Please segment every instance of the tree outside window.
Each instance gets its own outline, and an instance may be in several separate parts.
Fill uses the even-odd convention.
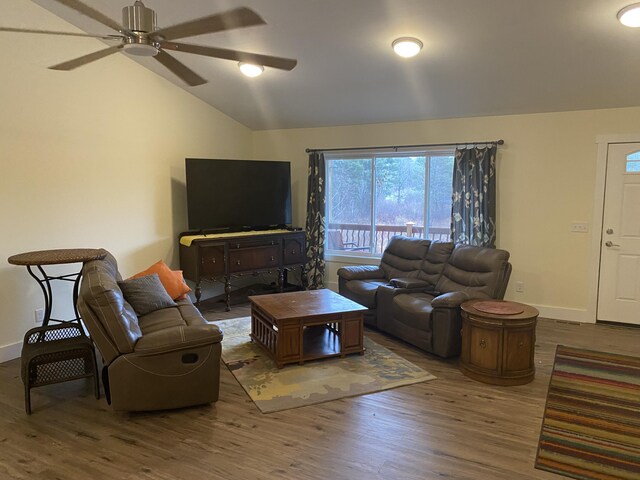
[[[331,253],[345,253],[363,255],[380,255],[392,236],[399,234],[448,241],[450,232],[452,177],[454,157],[454,151],[442,151],[434,152],[424,151],[398,154],[381,153],[326,155],[327,175],[327,227],[326,252]]]

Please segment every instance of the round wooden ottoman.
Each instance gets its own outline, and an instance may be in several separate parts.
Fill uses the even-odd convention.
[[[459,368],[467,376],[475,380],[496,385],[519,385],[531,382],[535,374],[534,356],[536,323],[539,311],[531,306],[515,302],[496,300],[471,300],[462,304],[462,345]]]

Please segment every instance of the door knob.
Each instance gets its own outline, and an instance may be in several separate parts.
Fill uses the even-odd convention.
[[[621,245],[616,244],[612,243],[614,242],[608,241],[604,244],[608,247],[618,247]]]

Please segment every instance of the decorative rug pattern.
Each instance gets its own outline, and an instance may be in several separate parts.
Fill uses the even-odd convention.
[[[608,353],[604,353],[562,346],[558,346],[548,392],[536,461],[536,468],[583,480],[640,479],[640,358]]]
[[[249,339],[251,325],[249,317],[213,322],[223,330],[224,336],[222,343],[222,359],[235,377],[262,413],[270,413],[329,401],[347,397],[356,396],[435,379],[433,375],[365,337],[365,355],[354,354],[343,358],[338,357],[307,362],[303,365],[292,364],[279,369],[263,349]]]

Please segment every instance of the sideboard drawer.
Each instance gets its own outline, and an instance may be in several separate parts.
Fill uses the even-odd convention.
[[[305,238],[303,233],[301,236],[287,239],[285,239],[283,247],[283,262],[285,265],[305,263],[306,259],[306,253],[304,250]]]
[[[229,250],[235,250],[247,248],[261,247],[272,246],[276,246],[280,244],[280,240],[278,237],[268,236],[260,236],[258,237],[240,238],[236,240],[229,241]]]
[[[211,246],[201,247],[200,258],[201,263],[200,268],[200,273],[205,276],[222,274],[225,270],[224,259],[224,246],[220,245],[216,246]]]
[[[229,255],[229,272],[239,272],[257,270],[278,267],[280,261],[279,254],[279,250],[278,246],[267,246],[263,247],[251,248],[244,249],[230,250]]]

